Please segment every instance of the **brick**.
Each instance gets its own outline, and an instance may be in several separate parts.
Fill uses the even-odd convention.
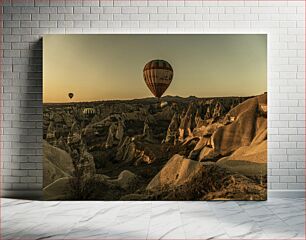
[[[85,21],[88,20],[99,20],[99,14],[94,14],[90,13],[92,14],[83,14],[83,18]]]
[[[42,35],[45,34],[49,33],[49,28],[33,28],[32,30],[32,34]],[[30,40],[29,40],[30,42],[32,41]]]
[[[3,56],[6,57],[20,57],[20,51],[18,50],[4,50]]]
[[[290,155],[305,155],[305,149],[296,149],[292,148],[294,149],[287,149],[287,154]],[[303,136],[304,138],[305,140],[305,136]]]
[[[102,21],[113,20],[113,14],[99,14],[99,20]]]
[[[94,28],[106,28],[107,26],[107,21],[91,21],[91,27]]]
[[[198,0],[185,0],[185,6],[187,7],[192,6],[201,7],[203,2],[204,1]]]
[[[215,28],[233,28],[234,26],[234,25],[233,21],[211,21],[210,23],[210,27]]]
[[[82,6],[83,5],[82,2],[84,1],[76,0],[69,0],[68,2],[67,0],[65,6],[72,6],[73,7],[78,6]]]
[[[115,21],[126,20],[130,20],[130,18],[131,16],[127,14],[114,14],[113,17]]]
[[[195,7],[177,7],[177,13],[187,13],[191,14],[196,12]]]
[[[297,162],[296,165],[298,169],[304,169],[305,167],[305,162]]]
[[[164,14],[165,13],[171,14],[172,13],[176,13],[176,7],[158,7],[157,12],[160,13]]]
[[[66,5],[66,1],[64,0],[50,0],[50,6],[57,6],[64,7]]]
[[[277,176],[269,176],[268,182],[273,183],[279,183],[279,178],[281,177]]]
[[[39,8],[37,7],[22,7],[21,9],[21,13],[31,13],[31,14],[35,13],[39,13]]]
[[[9,13],[21,13],[21,7],[14,7],[8,6],[4,6],[3,8],[3,12],[4,14]]]
[[[297,175],[302,176],[305,174],[305,169],[289,169],[289,175],[292,176],[292,175],[297,176]]]
[[[139,22],[137,21],[122,21],[121,26],[125,28],[135,28],[139,27]]]
[[[138,6],[136,7],[143,6],[147,6],[147,1],[145,0],[131,0],[130,2],[130,6]]]
[[[152,21],[159,20],[164,20],[162,21],[167,20],[168,20],[168,15],[166,14],[150,14],[150,20],[154,20]]]
[[[73,21],[58,21],[57,24],[58,27],[62,28],[66,28],[73,27]]]
[[[86,6],[84,7],[89,6],[99,6],[101,2],[103,2],[103,0],[101,1],[97,0],[91,0],[89,1],[81,1],[83,2],[83,6]]]
[[[148,6],[167,6],[167,1],[161,0],[148,0]]]
[[[12,49],[29,49],[29,43],[12,43]],[[14,59],[13,62],[14,64],[18,64],[17,60],[19,61],[19,63],[20,65],[23,60],[29,60],[25,58],[18,58],[18,59]],[[26,64],[29,62],[27,61],[26,62],[22,62]]]
[[[249,7],[235,7],[234,9],[234,13],[245,14],[249,14],[251,12],[251,8]]]
[[[81,28],[89,28],[90,26],[90,21],[74,21],[74,27]]]
[[[31,20],[31,14],[15,14],[12,16],[12,20]]]
[[[12,176],[3,176],[3,181],[7,183],[15,183],[20,181],[20,177]]]
[[[43,171],[39,170],[28,170],[29,177],[30,176],[42,177],[43,175]]]
[[[168,17],[170,21],[180,21],[184,20],[184,14],[169,14]]]
[[[272,183],[272,189],[276,190],[283,189],[287,189],[287,185],[288,187],[287,183]]]
[[[16,1],[12,1],[12,5],[15,6],[25,6],[27,7],[34,6],[34,0],[14,0]]]
[[[251,22],[251,28],[278,28],[279,26],[279,22],[277,21],[255,21],[257,22],[253,21],[255,22]]]
[[[52,21],[57,20],[55,21],[61,20],[65,20],[65,14],[52,14],[51,16],[50,14],[50,19],[48,19]]]
[[[297,128],[301,127],[305,127],[305,122],[303,121],[290,121],[289,123],[289,127],[299,127]]]
[[[177,0],[172,0],[167,2],[168,6],[176,6],[174,7],[184,6],[185,5],[185,1]]]
[[[119,7],[104,7],[103,13],[109,14],[116,13],[121,13],[121,8]]]
[[[40,13],[54,14],[57,13],[57,7],[40,7],[39,10],[40,8]]]
[[[192,21],[177,21],[177,27],[180,28],[194,28],[194,22]]]
[[[130,20],[135,20],[144,21],[142,20],[148,21],[149,19],[149,14],[133,14],[130,16]]]
[[[270,162],[269,164],[268,162],[268,167],[271,169],[276,169],[277,168],[278,170],[280,163],[278,162]]]
[[[296,176],[297,179],[297,183],[305,183],[305,176]]]
[[[285,175],[289,175],[289,170],[287,169],[272,169],[272,175],[278,175],[282,176]]]
[[[32,21],[35,20],[49,20],[49,14],[45,14],[39,13],[41,14],[32,14]]]
[[[297,114],[297,120],[305,120],[305,114]]]
[[[91,11],[90,7],[74,7],[73,9],[73,13],[80,13],[87,14],[91,12]]]
[[[158,26],[158,21],[140,21],[140,28],[157,28]]]
[[[294,142],[280,142],[280,148],[296,148],[296,143]]]
[[[4,20],[3,25],[5,28],[9,28],[20,27],[20,21],[5,21]]]
[[[242,20],[244,19],[243,15],[233,14],[220,14],[219,16],[219,20],[231,21],[232,20]]]
[[[280,128],[279,130],[279,134],[285,134],[283,135],[288,134],[297,134],[297,129],[295,128]]]
[[[103,8],[101,7],[90,7],[90,12],[93,13],[101,13],[102,15],[103,12]]]
[[[36,177],[33,177],[28,176],[24,177],[20,177],[20,181],[23,183],[31,183],[36,182]]]
[[[35,4],[33,5],[38,6],[49,6],[50,3],[49,0],[35,0]]]
[[[197,21],[201,21],[202,19],[202,14],[185,14],[185,20],[188,21],[194,20]]]
[[[280,162],[280,168],[286,168],[284,169],[290,168],[294,168],[292,169],[296,168],[296,163],[294,162]]]
[[[82,20],[83,17],[82,14],[65,14],[65,20]]]
[[[204,14],[208,14],[210,10],[210,8],[206,7],[197,7],[196,9],[196,13]]]
[[[58,7],[57,9],[57,13],[60,14],[72,14],[73,12],[73,7]]]
[[[256,13],[260,14],[265,13],[271,14],[272,13],[278,13],[278,8],[272,7],[252,7],[251,9],[251,13]]]
[[[157,13],[158,9],[157,11],[157,7],[139,7],[138,10],[139,13]]]
[[[31,28],[13,28],[12,33],[14,35],[22,35],[31,34]]]
[[[296,176],[280,176],[280,182],[283,183],[283,182],[286,183],[295,183],[296,181]]]
[[[126,14],[131,14],[138,13],[138,8],[136,7],[122,7],[121,9],[121,13]]]
[[[244,6],[244,2],[236,1],[228,1],[224,0],[222,1],[218,1],[219,6]]]
[[[3,169],[3,166],[1,170],[1,175],[4,176],[14,176],[12,174],[12,170],[10,169]]]
[[[298,189],[305,190],[305,183],[288,183],[288,189]]]
[[[177,26],[177,22],[175,21],[158,21],[158,27],[161,28],[175,28]]]
[[[301,155],[289,155],[288,157],[288,161],[298,161],[296,162],[300,161],[303,161],[304,163],[305,159],[305,156]]]
[[[28,170],[17,170],[13,169],[11,172],[11,176],[19,177],[28,176]]]

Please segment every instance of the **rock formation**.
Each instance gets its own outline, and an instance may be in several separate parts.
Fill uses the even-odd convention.
[[[119,144],[123,141],[124,135],[124,130],[125,126],[123,120],[119,121],[118,124],[117,129],[115,134],[115,138],[118,140]]]
[[[107,180],[110,182],[116,184],[122,188],[127,190],[130,189],[135,189],[136,185],[137,186],[139,179],[135,174],[130,171],[127,170],[123,170],[119,175],[117,179],[113,180]]]
[[[77,146],[81,141],[82,137],[81,139],[81,131],[80,127],[76,121],[73,124],[69,133],[67,141],[68,145],[73,145]]]
[[[267,160],[267,95],[252,97],[225,97],[203,98],[191,97],[185,98],[166,96],[162,101],[168,103],[160,106],[154,98],[63,104],[44,104],[43,127],[44,149],[44,191],[50,200],[53,194],[60,198],[85,199],[164,200],[247,199],[265,199]],[[83,119],[82,111],[89,108],[95,110],[95,115],[89,122]]]
[[[81,151],[81,155],[78,163],[78,167],[82,169],[82,177],[86,178],[90,178],[94,176],[96,172],[94,159],[92,155],[89,153],[85,147],[83,147],[83,148]]]
[[[115,136],[117,128],[117,127],[116,123],[112,123],[110,127],[109,128],[107,139],[105,144],[105,148],[109,148],[113,147],[113,146],[115,143]]]
[[[45,141],[43,141],[43,152],[44,156],[43,160],[44,168],[43,167],[44,173],[44,186],[48,185],[54,181],[60,178],[68,176],[71,176],[74,170],[73,164],[70,155],[66,152],[62,150],[51,145]]]
[[[175,145],[178,141],[179,133],[178,129],[179,127],[179,118],[177,113],[175,113],[172,118],[169,126],[167,130],[167,132],[165,140],[166,143],[171,143]]]
[[[261,135],[263,130],[266,129],[266,118],[262,117],[258,115],[259,101],[264,101],[265,96],[259,96],[247,100],[241,104],[229,111],[228,115],[236,120],[230,124],[222,126],[216,129],[211,137],[212,141],[212,145],[213,149],[210,151],[204,148],[200,161],[206,159],[206,157],[210,158],[213,156],[227,156],[234,152],[240,147],[245,146],[249,146],[252,142],[255,137],[259,134]]]
[[[181,185],[191,180],[194,175],[198,173],[201,167],[202,169],[202,164],[198,162],[187,159],[177,154],[171,158],[163,168],[151,181],[148,185],[146,189],[151,191],[155,189],[161,188],[167,186],[176,186]]]
[[[56,130],[55,126],[54,121],[51,121],[48,127],[47,132],[46,139],[49,143],[54,144],[56,141]]]

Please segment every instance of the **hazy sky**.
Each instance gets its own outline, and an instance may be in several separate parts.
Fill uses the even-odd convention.
[[[181,35],[133,35],[46,35],[43,40],[43,102],[69,102],[68,93],[72,91],[75,95],[72,101],[85,101],[115,99],[132,99],[153,96],[147,87],[143,79],[143,66],[152,59],[162,59],[167,61],[173,66],[174,76],[171,84],[164,95],[176,95],[185,97],[192,96],[202,97],[219,96],[244,96],[260,94],[267,90],[267,48],[266,35],[260,34],[253,35],[227,34]]]

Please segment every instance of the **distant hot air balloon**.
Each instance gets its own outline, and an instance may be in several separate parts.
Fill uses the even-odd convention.
[[[93,118],[96,113],[95,109],[93,108],[86,108],[83,110],[83,114],[85,118]]]
[[[143,70],[143,76],[146,84],[155,97],[160,98],[169,86],[172,80],[173,76],[173,70],[171,66],[167,61],[163,60],[152,60],[146,64]]]
[[[69,93],[68,95],[70,99],[72,99],[74,95],[73,93]]]

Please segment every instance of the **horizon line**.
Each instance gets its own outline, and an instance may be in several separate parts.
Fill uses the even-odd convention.
[[[154,99],[158,100],[158,98],[154,97],[144,97],[142,98],[124,99],[107,99],[101,100],[103,99],[97,100],[91,100],[85,101],[87,100],[81,101],[76,101],[58,102],[44,102],[43,100],[43,104],[63,104],[82,103],[100,102],[117,101],[131,101],[135,100],[152,99],[152,100]],[[221,98],[240,97],[253,97],[265,94],[267,94],[267,91],[264,92],[260,94],[248,95],[242,96],[244,95],[235,95],[221,96],[217,96],[199,97],[191,95],[187,97],[183,97],[176,95],[167,95],[163,97],[159,98],[161,99],[169,97],[176,98],[180,98],[184,99],[193,98],[203,99],[212,98]]]

